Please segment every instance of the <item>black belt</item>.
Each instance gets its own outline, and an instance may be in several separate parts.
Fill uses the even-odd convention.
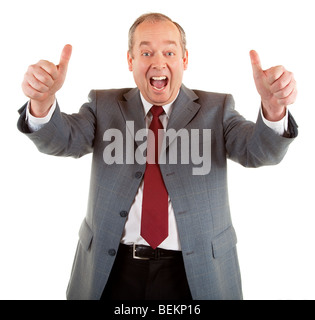
[[[177,258],[182,256],[182,252],[181,251],[169,250],[159,248],[153,249],[149,246],[143,245],[139,245],[135,244],[131,245],[120,244],[119,251],[123,253],[127,253],[131,257],[129,258],[144,260],[151,260],[168,259]]]

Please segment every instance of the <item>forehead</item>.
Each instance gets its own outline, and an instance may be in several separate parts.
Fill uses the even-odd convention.
[[[168,21],[161,21],[157,22],[143,22],[136,28],[134,36],[134,44],[137,46],[144,44],[148,45],[151,44],[160,43],[173,44],[180,45],[180,33],[178,29],[172,22]]]

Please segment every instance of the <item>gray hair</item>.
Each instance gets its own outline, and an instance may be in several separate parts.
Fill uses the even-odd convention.
[[[183,56],[184,56],[186,49],[186,35],[184,29],[177,23],[173,21],[167,16],[163,14],[159,13],[147,13],[149,14],[144,14],[139,17],[133,24],[129,30],[128,39],[128,49],[131,56],[132,56],[132,51],[134,43],[134,34],[136,29],[141,23],[145,22],[149,22],[153,23],[163,21],[168,21],[173,23],[178,29],[180,33],[181,41],[181,45],[183,52]]]

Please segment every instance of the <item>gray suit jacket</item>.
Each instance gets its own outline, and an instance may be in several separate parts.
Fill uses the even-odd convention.
[[[193,163],[184,164],[161,164],[162,175],[174,209],[189,286],[193,299],[242,299],[241,279],[236,248],[237,239],[231,220],[228,198],[227,181],[227,157],[247,167],[255,167],[279,163],[285,154],[289,145],[297,134],[297,125],[289,114],[289,131],[286,137],[279,136],[266,126],[259,115],[256,124],[246,120],[234,110],[234,102],[231,95],[188,90],[183,84],[179,95],[174,104],[167,128],[174,128],[178,133],[181,128],[192,129],[211,129],[211,140],[201,143],[211,143],[211,172],[206,175],[192,175]],[[30,133],[25,122],[25,106],[19,110],[21,115],[18,122],[18,128],[32,140],[40,151],[50,155],[80,157],[93,151],[90,191],[87,212],[79,232],[79,239],[67,292],[67,299],[99,299],[109,276],[121,238],[127,216],[140,184],[145,170],[145,164],[105,164],[103,157],[104,150],[111,142],[103,140],[106,129],[118,128],[122,133],[125,140],[130,133],[126,125],[126,121],[134,121],[134,132],[145,127],[143,108],[138,89],[105,90],[90,91],[89,102],[83,105],[78,114],[68,115],[60,112],[58,104],[50,122],[37,132]],[[170,141],[166,153],[173,146],[177,148],[180,163],[180,144]],[[124,160],[127,153],[131,150],[124,150]],[[140,142],[135,141],[135,150]]]

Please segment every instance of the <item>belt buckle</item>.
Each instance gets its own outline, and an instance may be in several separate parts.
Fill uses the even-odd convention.
[[[134,259],[143,260],[150,260],[150,258],[144,258],[137,256],[136,255],[136,245],[137,244],[133,243],[133,257]]]

